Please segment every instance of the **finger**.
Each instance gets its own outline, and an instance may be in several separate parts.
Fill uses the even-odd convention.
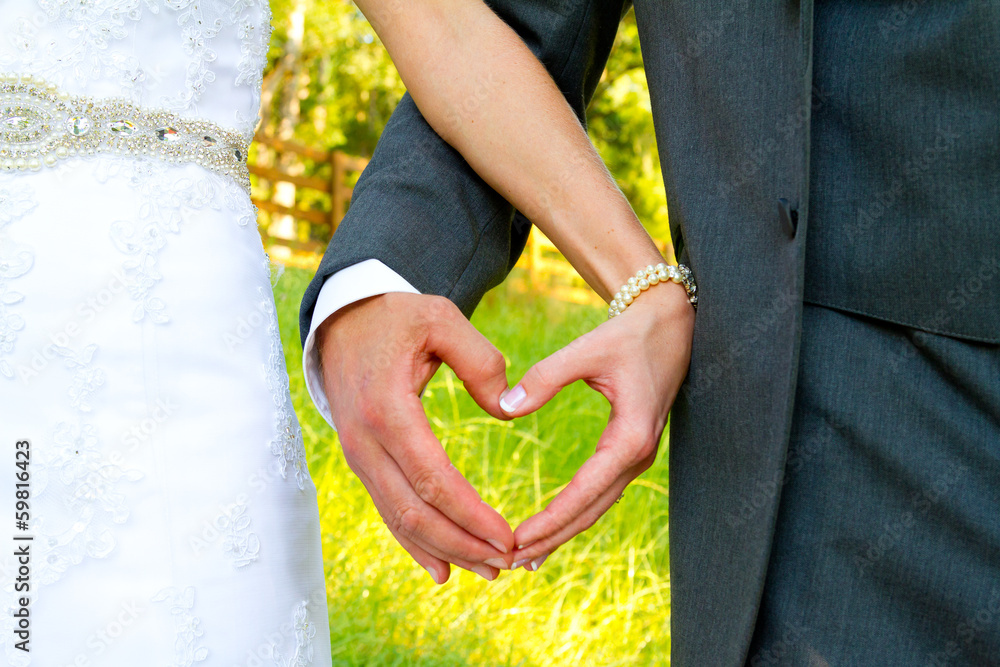
[[[626,419],[619,417],[612,419],[599,442],[597,451],[581,467],[567,486],[542,511],[526,520],[515,532],[515,542],[518,546],[515,562],[534,555],[543,555],[542,548],[558,546],[589,527],[614,503],[626,485],[651,465],[655,457],[658,442],[643,436],[643,430],[633,428]],[[520,547],[531,547],[530,551]]]
[[[498,406],[499,396],[508,389],[505,360],[502,354],[471,324],[454,304],[446,299],[433,310],[436,319],[428,328],[426,349],[447,364],[463,382],[466,389],[479,406],[492,416],[501,419],[509,418]]]
[[[605,449],[597,452],[580,468],[566,487],[540,512],[531,517],[519,526],[515,532],[515,542],[519,550],[523,547],[547,538],[560,532],[566,527],[572,524],[622,479],[625,469],[611,450]],[[523,554],[516,554],[516,558],[521,558]]]
[[[470,533],[446,515],[420,497],[395,459],[380,446],[356,447],[349,441],[344,447],[345,455],[352,469],[366,487],[383,519],[395,535],[402,535],[433,556],[469,569],[488,562],[509,568],[513,547],[513,534],[507,522],[491,508],[483,502],[464,478],[445,460],[445,465],[449,472],[467,485],[474,497],[474,506],[466,509],[469,518],[477,514],[498,519],[502,527],[496,531],[504,540],[505,550],[499,550],[490,540],[494,539]]]
[[[450,575],[450,564],[446,561],[432,556],[411,541],[400,535],[392,533],[394,537],[400,544],[430,575],[435,582],[440,585],[446,582]],[[499,575],[499,569],[485,564],[470,564],[458,566],[471,571],[488,581],[494,581]]]
[[[532,366],[517,385],[503,395],[499,403],[500,407],[508,417],[519,417],[533,412],[553,398],[561,389],[578,380],[598,376],[614,369],[609,368],[606,350],[596,344],[599,339],[591,334],[587,334]]]
[[[489,563],[495,563],[505,569],[510,569],[510,565],[495,558],[488,558],[486,562],[469,561],[441,550],[433,543],[423,544],[419,543],[420,535],[416,535],[416,540],[407,536],[397,523],[387,518],[392,515],[393,500],[387,498],[380,493],[376,484],[371,484],[366,475],[358,474],[370,495],[391,534],[432,577],[439,584],[447,580],[450,570],[449,564],[454,564],[461,568],[475,572],[489,581],[495,579],[501,569]]]
[[[554,533],[531,542],[529,518],[515,533],[516,539],[522,547],[515,551],[512,569],[520,567],[537,570],[537,567],[529,567],[530,562],[540,565],[538,561],[550,555],[573,538],[591,528],[619,499],[631,480],[624,476],[614,484],[582,513],[561,529]],[[526,528],[523,533],[519,532],[522,528]]]
[[[433,556],[405,537],[394,532],[390,528],[390,532],[396,540],[409,555],[422,567],[427,571],[436,584],[441,585],[445,583],[450,576],[450,564],[446,561]]]
[[[497,511],[482,500],[479,494],[454,466],[428,424],[422,405],[416,395],[406,395],[391,402],[396,407],[384,409],[381,423],[377,424],[374,436],[405,476],[406,485],[420,500],[439,511],[452,522],[473,536],[490,544],[497,551],[492,556],[508,554],[513,550],[513,535],[509,524]]]
[[[486,559],[487,562],[466,559],[442,549],[433,542],[424,543],[419,532],[412,536],[416,539],[411,539],[402,531],[397,523],[385,518],[392,515],[392,510],[382,510],[394,506],[395,499],[383,496],[373,484],[369,492],[387,527],[396,540],[428,571],[437,583],[443,583],[447,580],[451,564],[476,573],[489,581],[494,580],[499,573],[499,569],[510,569],[510,565],[494,556]],[[448,521],[432,510],[430,514],[432,520]],[[442,573],[444,578],[437,579]],[[486,553],[496,553],[491,550]]]

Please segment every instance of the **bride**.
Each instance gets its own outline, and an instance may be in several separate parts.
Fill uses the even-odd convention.
[[[0,645],[6,665],[330,665],[330,648],[317,501],[289,391],[265,255],[250,200],[246,152],[256,124],[270,31],[267,0],[0,0],[0,308],[0,440],[3,444],[2,509],[11,531],[0,561]],[[592,283],[604,284],[661,260],[572,115],[542,67],[480,0],[361,1],[429,122],[493,185],[538,222]],[[486,126],[473,131],[461,108],[469,84],[458,75],[465,65],[448,50],[454,30],[502,30],[506,39],[482,42],[482,62],[495,62],[497,83],[522,102],[516,108],[485,100]],[[598,226],[548,212],[576,195],[612,217],[618,238],[597,256],[589,251]],[[572,179],[544,159],[527,166],[522,158],[538,145],[571,161]],[[532,133],[509,133],[509,128],[540,119]],[[549,179],[536,180],[530,168],[550,170]],[[263,322],[247,332],[242,321]]]

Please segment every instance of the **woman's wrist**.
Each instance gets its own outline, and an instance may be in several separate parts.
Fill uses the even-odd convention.
[[[610,301],[626,281],[642,268],[665,261],[656,245],[621,194],[614,185],[615,197],[599,197],[600,188],[580,194],[578,200],[565,207],[556,206],[548,210],[535,224],[550,239],[585,280],[606,302]]]
[[[681,285],[685,291],[688,300],[693,308],[697,309],[697,288],[694,283],[692,274],[689,268],[683,265],[668,265],[663,262],[653,265],[648,265],[644,268],[637,271],[635,275],[628,278],[621,288],[611,299],[608,313],[609,319],[621,314],[643,293],[662,283],[672,283]]]
[[[654,314],[656,322],[667,323],[688,323],[693,326],[696,310],[690,302],[687,292],[682,285],[670,281],[661,284],[645,293],[632,304],[622,316],[628,319],[632,314],[647,313]]]
[[[604,300],[610,303],[629,279],[635,277],[637,272],[651,266],[667,262],[643,229],[645,238],[637,238],[632,241],[628,250],[620,249],[615,256],[605,256],[606,264],[603,268],[601,277],[602,296]]]

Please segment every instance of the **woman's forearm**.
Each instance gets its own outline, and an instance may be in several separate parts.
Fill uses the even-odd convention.
[[[473,169],[545,233],[596,291],[608,300],[637,269],[660,261],[658,251],[604,165],[580,123],[551,78],[520,38],[480,0],[355,0],[385,44],[409,92],[429,124],[466,159]]]

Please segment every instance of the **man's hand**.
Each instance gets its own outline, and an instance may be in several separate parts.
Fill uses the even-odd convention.
[[[532,367],[519,384],[503,397],[502,404],[509,417],[520,417],[540,408],[565,386],[581,378],[611,402],[610,421],[597,444],[596,451],[545,509],[523,522],[515,532],[514,566],[537,570],[548,554],[594,524],[619,498],[626,486],[653,463],[671,406],[686,375],[690,358],[695,313],[682,286],[671,283],[645,291],[624,313],[604,323]]]
[[[439,585],[449,578],[451,562],[493,581],[500,568],[509,569],[513,559],[514,537],[508,522],[484,501],[451,462],[428,424],[419,395],[442,361],[453,369],[476,402],[493,417],[509,419],[498,406],[499,395],[508,388],[503,356],[471,324],[449,300],[437,296],[391,293],[359,301],[336,312],[316,330],[325,389],[347,463],[367,488],[381,516],[397,540]]]

